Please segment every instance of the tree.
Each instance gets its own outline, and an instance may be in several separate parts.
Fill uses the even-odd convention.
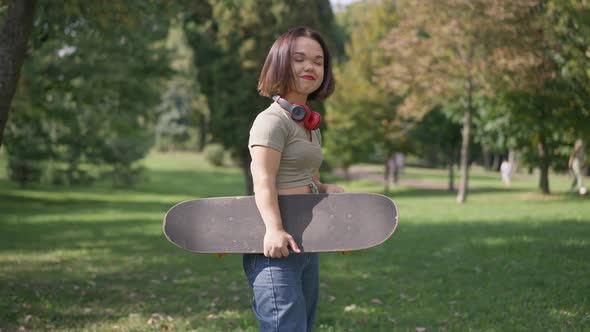
[[[405,98],[398,111],[400,115],[418,122],[423,115],[440,104],[461,101],[464,105],[460,168],[461,178],[457,199],[457,203],[463,203],[467,198],[472,119],[474,112],[474,96],[479,92],[485,91],[493,75],[501,74],[499,68],[493,65],[495,61],[509,59],[513,54],[526,49],[521,27],[530,21],[525,19],[537,2],[528,0],[520,1],[453,0],[435,1],[402,0],[397,2],[400,19],[399,23],[382,42],[381,46],[389,57],[391,62],[380,71],[380,81],[389,88]]]
[[[487,133],[480,133],[483,139],[490,138],[490,132],[504,140],[507,148],[518,148],[523,152],[524,162],[531,166],[538,166],[540,170],[539,189],[546,194],[550,193],[549,174],[550,167],[555,165],[557,169],[566,169],[566,162],[575,138],[589,138],[590,126],[590,112],[587,101],[590,96],[590,61],[586,54],[590,40],[588,36],[590,32],[590,5],[582,1],[542,1],[531,14],[532,18],[527,21],[535,30],[529,37],[535,43],[526,43],[528,49],[512,60],[497,64],[505,72],[510,73],[509,77],[520,77],[525,79],[515,84],[511,84],[511,88],[498,87],[494,98],[487,98],[485,112],[481,113]],[[519,64],[527,54],[533,56],[533,65],[523,66]]]
[[[459,119],[453,119],[453,114],[461,114],[452,109],[462,106],[450,104],[443,109],[443,107],[438,107],[428,112],[416,125],[409,133],[409,140],[413,142],[414,149],[420,155],[434,159],[429,161],[437,166],[440,161],[447,164],[449,175],[448,190],[454,190],[454,164],[457,159],[459,149],[461,142]]]
[[[239,1],[235,0],[223,1],[219,0],[208,3],[202,3],[197,15],[187,17],[185,27],[189,41],[195,52],[195,59],[200,83],[206,96],[211,114],[209,129],[213,140],[222,144],[240,164],[244,173],[247,193],[253,192],[250,170],[250,158],[247,146],[249,128],[257,114],[268,106],[269,100],[258,96],[256,89],[257,80],[267,53],[276,37],[293,26],[306,25],[318,30],[332,45],[332,14],[330,5],[328,0],[315,1],[307,0],[288,2],[276,0],[255,1],[251,0]]]
[[[21,1],[9,1],[7,6],[6,15],[0,33],[0,148],[2,145],[4,132],[8,119],[11,103],[15,93],[20,74],[21,68],[25,58],[29,37],[33,28],[33,24],[37,0],[23,0]],[[0,8],[5,6],[3,3]]]
[[[160,100],[159,82],[171,73],[165,48],[159,42],[165,38],[169,20],[163,13],[166,5],[162,2],[126,1],[114,4],[94,3],[82,6],[76,1],[59,4],[43,0],[39,5],[28,60],[23,67],[19,88],[14,103],[14,116],[8,124],[6,136],[13,143],[6,146],[10,166],[31,164],[47,169],[42,161],[52,160],[58,181],[71,183],[89,180],[87,165],[104,166],[110,169],[113,180],[120,184],[125,184],[136,177],[138,169],[134,164],[145,156],[151,145],[151,132],[154,121],[153,110]],[[50,152],[31,156],[20,147],[30,145],[47,136]]]
[[[339,25],[349,39],[345,45],[345,52],[337,66],[335,73],[338,86],[334,94],[327,102],[326,120],[329,129],[326,134],[326,154],[328,161],[345,169],[354,163],[366,160],[378,150],[382,152],[380,157],[386,166],[386,161],[403,137],[399,124],[396,120],[396,97],[374,81],[376,68],[383,66],[383,53],[374,47],[388,32],[396,22],[395,6],[390,1],[353,3],[338,15]]]
[[[182,22],[179,18],[173,18],[166,41],[166,47],[171,55],[171,67],[175,73],[166,84],[166,89],[162,96],[162,101],[157,110],[157,123],[155,129],[155,144],[157,149],[161,150],[181,148],[186,150],[195,149],[202,151],[207,142],[207,132],[208,110],[205,98],[201,93],[197,78],[197,69],[194,63],[193,51],[188,44]]]

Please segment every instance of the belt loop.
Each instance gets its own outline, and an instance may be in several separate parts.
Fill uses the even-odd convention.
[[[313,182],[308,185],[310,189],[311,193],[317,194],[319,193],[319,189],[318,188],[315,184],[315,182],[314,184]]]

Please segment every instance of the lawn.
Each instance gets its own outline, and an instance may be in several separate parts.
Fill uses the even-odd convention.
[[[557,175],[551,176],[552,195],[542,195],[536,191],[537,176],[517,175],[510,189],[501,185],[498,174],[474,168],[471,178],[472,190],[465,205],[456,205],[453,192],[398,186],[389,193],[399,208],[400,224],[392,238],[381,246],[347,256],[323,254],[321,258],[321,298],[316,331],[425,331],[585,331],[590,329],[590,198],[565,193],[570,179]],[[161,231],[163,214],[176,202],[197,197],[242,195],[244,190],[242,174],[237,168],[212,168],[198,154],[152,154],[145,162],[148,180],[132,189],[113,189],[105,182],[89,187],[56,188],[43,185],[22,188],[7,181],[4,171],[0,171],[0,331],[257,331],[256,322],[250,309],[251,295],[241,268],[241,257],[234,254],[222,259],[185,252],[167,242]],[[444,183],[447,171],[409,167],[403,178]],[[380,192],[383,186],[373,181],[359,180],[348,182],[328,175],[327,180],[337,181],[349,191]]]

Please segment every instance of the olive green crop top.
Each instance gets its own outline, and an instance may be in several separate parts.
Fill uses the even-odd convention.
[[[307,137],[305,130],[294,121],[290,117],[289,113],[276,103],[272,103],[267,109],[258,114],[251,128],[248,145],[249,149],[256,145],[266,146],[281,152],[281,156],[279,168],[276,180],[276,185],[278,189],[282,189],[308,185],[313,182],[313,172],[320,167],[323,160],[323,156],[321,146],[321,134],[319,129],[311,131],[311,142]]]

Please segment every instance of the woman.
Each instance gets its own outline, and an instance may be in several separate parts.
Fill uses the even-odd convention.
[[[577,139],[574,145],[574,148],[572,152],[568,161],[568,166],[573,172],[574,176],[574,180],[570,188],[570,192],[573,192],[577,185],[578,186],[580,194],[584,195],[586,193],[586,189],[583,184],[583,172],[584,156],[583,143],[581,139]]]
[[[319,168],[322,161],[321,136],[318,126],[321,119],[318,114],[310,111],[305,104],[309,100],[323,100],[333,92],[334,88],[330,53],[322,37],[316,32],[306,27],[297,27],[286,32],[275,41],[266,59],[259,79],[258,88],[260,94],[276,101],[258,115],[250,131],[249,147],[252,160],[251,167],[256,203],[266,227],[263,255],[244,255],[244,269],[254,293],[253,309],[256,314],[261,331],[312,331],[319,294],[319,256],[314,253],[302,253],[294,239],[283,228],[278,202],[278,195],[317,193],[336,193],[344,191],[339,186],[320,183]],[[303,110],[304,120],[296,116]]]

